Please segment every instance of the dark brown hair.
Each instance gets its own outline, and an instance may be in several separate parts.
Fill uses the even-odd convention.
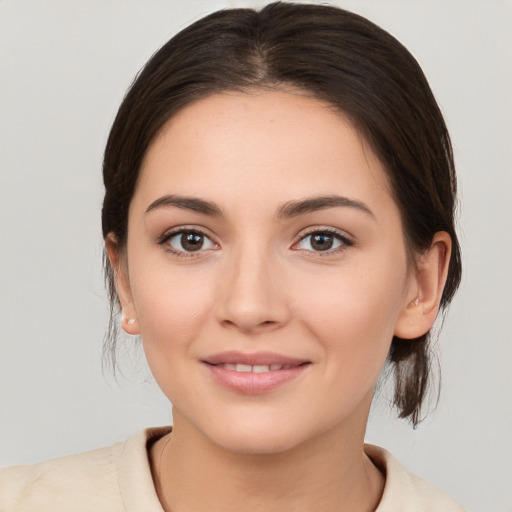
[[[456,183],[451,144],[444,120],[424,75],[414,57],[392,36],[365,18],[332,6],[283,3],[269,4],[261,10],[243,9],[221,10],[201,19],[179,33],[155,53],[136,78],[121,104],[106,145],[103,169],[106,190],[102,213],[103,236],[114,233],[121,249],[126,243],[129,206],[134,193],[142,161],[149,146],[165,123],[182,108],[201,98],[227,90],[281,89],[297,88],[319,99],[327,101],[349,119],[371,146],[385,166],[394,196],[401,213],[407,246],[411,254],[421,253],[429,247],[436,232],[447,231],[452,239],[452,251],[447,282],[441,300],[441,308],[445,309],[457,289],[461,275],[461,258],[454,225]],[[395,383],[394,402],[403,418],[409,418],[415,426],[420,419],[420,410],[427,391],[431,365],[428,333],[416,339],[393,339],[388,361],[394,371]],[[106,353],[115,354],[119,304],[112,269],[105,257],[105,274],[111,301],[111,318],[105,346]]]

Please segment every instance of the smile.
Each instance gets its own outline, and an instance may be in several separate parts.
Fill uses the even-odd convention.
[[[252,395],[267,393],[275,390],[285,384],[295,380],[305,373],[312,366],[311,361],[268,352],[246,353],[235,351],[229,351],[212,355],[206,358],[202,362],[215,382],[225,388],[238,393]]]
[[[247,373],[253,372],[254,373],[263,373],[273,371],[283,370],[288,369],[293,367],[293,365],[283,365],[279,364],[261,365],[238,364],[230,363],[224,363],[222,364],[214,365],[233,371]]]

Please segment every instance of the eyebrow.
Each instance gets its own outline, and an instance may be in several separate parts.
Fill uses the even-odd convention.
[[[286,202],[277,212],[277,218],[289,218],[323,209],[335,207],[347,207],[356,209],[375,218],[373,213],[367,205],[362,202],[345,197],[336,195],[330,195],[328,196],[313,197],[308,199]]]
[[[173,195],[167,195],[155,200],[146,210],[146,214],[158,208],[172,206],[211,216],[222,216],[222,212],[219,207],[212,202],[193,197]]]
[[[290,218],[323,209],[335,207],[346,207],[353,208],[371,216],[375,217],[373,213],[367,205],[362,202],[345,197],[336,195],[329,195],[309,198],[287,202],[278,209],[276,215],[278,219]],[[146,210],[147,213],[159,208],[171,206],[211,216],[219,217],[223,216],[222,210],[213,202],[193,197],[174,195],[166,195],[151,203]]]

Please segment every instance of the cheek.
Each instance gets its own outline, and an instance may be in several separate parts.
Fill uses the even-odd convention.
[[[164,263],[153,262],[149,264],[138,266],[135,275],[141,279],[135,279],[131,286],[142,338],[147,358],[150,364],[155,360],[159,364],[172,364],[176,351],[187,350],[192,340],[197,338],[209,315],[211,306],[210,298],[211,294],[212,280],[208,279],[199,279],[192,266],[174,268]]]
[[[379,372],[387,356],[392,339],[395,325],[402,306],[406,273],[404,267],[390,265],[390,270],[384,271],[375,266],[367,265],[363,273],[359,268],[348,268],[327,274],[321,279],[302,278],[301,292],[296,292],[300,299],[296,301],[296,307],[301,310],[297,315],[315,338],[322,341],[323,349],[330,360],[336,362],[338,369],[353,375],[363,368],[370,373]]]

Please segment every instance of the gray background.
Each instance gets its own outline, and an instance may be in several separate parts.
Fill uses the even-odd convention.
[[[2,0],[0,10],[0,464],[26,463],[113,443],[145,427],[171,423],[170,407],[149,377],[142,354],[132,349],[135,340],[126,340],[125,373],[117,382],[101,370],[101,345],[106,321],[107,304],[101,278],[100,208],[102,196],[100,170],[103,145],[120,100],[137,70],[172,34],[210,11],[229,6],[258,6],[264,2],[91,0],[78,2],[63,0]],[[461,187],[460,235],[464,253],[465,273],[462,287],[452,306],[439,343],[444,385],[439,408],[416,431],[394,418],[382,396],[372,413],[367,440],[387,447],[411,469],[440,486],[473,511],[512,511],[512,412],[511,273],[512,251],[511,164],[512,128],[512,2],[503,0],[457,1],[364,0],[335,2],[372,19],[400,39],[419,60],[439,101],[452,134]]]

